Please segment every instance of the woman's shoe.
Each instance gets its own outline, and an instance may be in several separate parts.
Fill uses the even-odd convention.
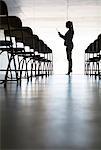
[[[65,75],[70,75],[70,70],[69,72]]]

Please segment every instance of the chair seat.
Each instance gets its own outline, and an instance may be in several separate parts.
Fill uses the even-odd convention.
[[[98,58],[101,58],[101,54],[100,54],[96,56],[100,57]]]
[[[22,57],[26,58],[30,58],[34,59],[39,60],[40,56],[41,55],[36,55],[32,52],[18,52],[15,54],[17,54]]]
[[[12,44],[12,42],[11,41],[7,41],[1,40],[0,42],[0,46],[11,46]]]
[[[47,60],[47,62],[53,62],[51,60]]]
[[[12,49],[13,49],[13,52],[17,54],[19,51],[21,53],[24,49],[25,48],[0,48],[0,52],[1,50],[2,52],[6,51],[10,53]]]
[[[18,51],[18,52],[15,53],[18,54],[20,56],[26,57],[30,57],[34,55],[36,55],[32,52],[27,52],[21,51],[23,52]]]
[[[94,58],[89,58],[90,63],[91,62],[95,62],[100,61],[100,58],[98,57],[92,57]]]
[[[45,59],[43,56],[42,58],[41,56],[40,61],[45,62],[51,62],[51,60]]]

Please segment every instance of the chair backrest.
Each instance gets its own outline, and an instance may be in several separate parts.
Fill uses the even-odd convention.
[[[90,49],[91,53],[95,53],[96,51],[96,44],[94,42],[90,44]]]
[[[22,27],[21,31],[22,29],[23,41],[23,42],[26,46],[30,46],[30,48],[33,44],[33,32],[31,28],[29,27]]]
[[[22,27],[22,23],[20,19],[21,18],[19,18],[15,16],[10,16],[6,17],[0,17],[0,29],[8,30],[8,24],[9,22],[9,26],[10,30],[15,29],[21,27]]]
[[[48,44],[44,44],[44,54],[48,54],[53,52],[52,51],[47,45]]]
[[[100,52],[98,39],[97,38],[94,42],[89,45],[85,51],[85,53],[90,53],[94,54],[95,53],[99,53]]]
[[[4,1],[0,0],[0,16],[8,16],[8,11],[6,3]]]
[[[94,42],[94,45],[95,53],[99,53],[100,52],[98,40],[97,38]]]
[[[33,42],[33,32],[31,28],[29,27],[24,27],[20,28],[14,32],[16,40],[16,42],[21,42],[26,46],[30,46],[28,47],[32,48]]]
[[[47,53],[52,53],[52,51],[48,46],[47,49]]]
[[[20,42],[24,44],[26,46],[28,46],[32,48],[33,44],[33,33],[31,28],[27,27],[22,27],[18,28],[14,29],[16,30],[11,30],[11,36],[15,37],[16,42]],[[6,32],[6,31],[5,30],[5,32]],[[7,34],[6,33],[6,35],[7,35]]]
[[[101,52],[101,33],[98,37],[98,46]]]
[[[5,40],[8,35],[10,38],[11,43],[12,43],[12,39],[11,36],[12,38],[11,31],[12,29],[16,29],[20,27],[21,28],[22,27],[22,23],[20,19],[21,18],[19,18],[15,16],[4,16],[0,17],[0,29],[3,29],[4,30],[4,34],[5,38]]]
[[[33,45],[34,51],[37,51],[38,53],[39,49],[39,37],[38,36],[34,34],[33,37]]]
[[[6,26],[7,31],[8,29],[10,34],[10,31],[10,30],[8,18],[8,9],[6,3],[4,1],[0,0],[0,17],[5,17],[3,16],[7,17],[6,20],[7,21],[3,21],[5,20],[0,18],[0,29],[4,29],[5,27],[3,27],[4,23],[3,25],[3,22],[7,23],[5,24]],[[11,37],[10,40],[11,42]]]
[[[44,47],[45,49],[44,45],[44,42],[41,40],[39,40],[39,51],[37,52],[42,53],[44,53]]]
[[[87,48],[85,51],[85,53],[92,53],[92,52],[94,48],[94,44],[92,42]]]
[[[48,52],[48,48],[47,44],[44,43],[44,52],[42,53],[47,54]]]

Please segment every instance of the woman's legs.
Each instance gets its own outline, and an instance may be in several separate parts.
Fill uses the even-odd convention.
[[[72,51],[67,49],[66,47],[67,56],[68,64],[68,73],[69,75],[72,71]]]
[[[68,59],[69,65],[69,67],[68,72],[72,72],[72,59],[70,59],[69,61]]]

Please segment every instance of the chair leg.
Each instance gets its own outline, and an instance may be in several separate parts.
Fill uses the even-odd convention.
[[[14,55],[12,55],[14,64],[16,77],[16,78],[18,82],[18,74],[16,64],[15,60]]]
[[[4,83],[4,87],[6,87],[7,80],[8,74],[8,73],[12,59],[12,53],[9,59],[9,62],[7,68],[7,70],[5,76]]]
[[[33,74],[32,70],[33,72],[33,62],[31,65],[31,82],[32,80]]]
[[[36,61],[35,64],[35,78],[36,76],[36,70],[37,72],[36,67]]]

